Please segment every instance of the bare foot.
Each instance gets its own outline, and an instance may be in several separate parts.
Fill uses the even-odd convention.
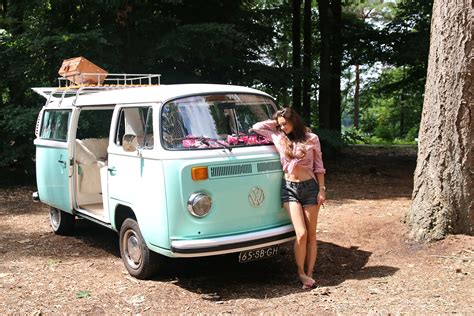
[[[299,278],[303,285],[303,289],[309,289],[315,286],[315,280],[309,277],[304,274],[300,274],[299,277]]]

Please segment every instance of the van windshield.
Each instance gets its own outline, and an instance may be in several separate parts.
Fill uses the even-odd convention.
[[[248,94],[211,94],[213,95],[194,96],[173,100],[164,105],[161,114],[161,132],[163,144],[166,149],[177,150],[188,150],[242,147],[270,144],[268,140],[248,130],[257,122],[271,118],[275,110],[275,103],[269,98],[264,96]]]

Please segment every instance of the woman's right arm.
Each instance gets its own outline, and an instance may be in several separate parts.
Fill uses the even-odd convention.
[[[276,134],[277,132],[277,123],[272,119],[264,121],[258,122],[252,126],[252,130],[258,134],[259,134],[270,140],[272,140],[272,135]]]

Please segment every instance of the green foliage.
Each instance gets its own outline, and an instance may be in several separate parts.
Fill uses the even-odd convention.
[[[34,159],[34,155],[31,149],[34,137],[35,125],[37,114],[38,116],[37,109],[33,108],[23,108],[11,106],[0,108],[0,133],[1,137],[0,146],[0,167],[12,169],[22,168],[26,172],[32,173],[31,165]]]
[[[76,293],[76,298],[78,298],[78,299],[91,297],[91,292],[87,290],[81,290],[77,292]]]
[[[363,109],[361,117],[361,125],[363,131],[386,141],[398,138],[403,139],[409,137],[413,140],[419,125],[423,100],[423,94],[418,90],[411,87],[401,86],[397,84],[403,80],[406,73],[403,68],[392,68],[384,71],[379,77],[368,84],[361,92],[361,106]]]
[[[200,82],[228,83],[252,86],[266,91],[275,97],[280,105],[288,105],[291,98],[292,49],[291,36],[292,15],[291,2],[278,0],[213,0],[203,1],[181,0],[132,1],[112,0],[108,1],[56,0],[5,0],[0,8],[0,137],[0,168],[17,169],[26,172],[33,172],[34,152],[33,140],[37,114],[45,100],[32,94],[30,87],[56,85],[57,72],[64,59],[81,55],[113,73],[161,73],[164,84]],[[417,134],[423,96],[429,41],[429,28],[432,3],[428,1],[417,2],[413,1],[380,2],[379,1],[343,2],[342,30],[343,68],[350,79],[344,94],[344,117],[350,118],[353,111],[353,75],[351,65],[359,64],[367,72],[377,61],[387,67],[378,78],[363,83],[360,98],[360,129],[336,135],[322,131],[321,138],[326,155],[336,154],[345,143],[414,141]],[[320,39],[317,8],[313,2],[313,56],[311,92],[315,106],[318,91]],[[317,126],[318,109],[314,106],[308,124]]]
[[[346,59],[348,65],[355,64],[360,65],[361,72],[360,93],[360,129],[366,136],[365,142],[395,142],[399,140],[406,142],[413,142],[417,134],[423,101],[423,96],[427,65],[429,45],[429,33],[432,5],[432,1],[401,1],[385,3],[370,1],[361,1],[346,7],[346,24],[350,32],[347,33],[348,43]],[[344,75],[348,83],[343,92],[343,121],[345,126],[349,126],[353,123],[354,111],[354,102],[355,76],[353,68],[346,68]],[[372,66],[383,67],[381,72]]]
[[[252,10],[253,1],[222,1],[218,0],[200,1],[172,1],[168,0],[124,2],[117,0],[107,1],[5,0],[0,13],[0,119],[0,167],[23,168],[28,172],[33,170],[34,147],[32,143],[36,117],[44,101],[32,95],[31,87],[56,85],[57,72],[64,59],[77,56],[83,56],[111,72],[122,73],[162,73],[163,83],[213,82],[251,85],[262,84],[258,74],[264,73],[269,68],[262,60],[263,51],[273,45],[273,29],[263,10]],[[272,76],[262,77],[267,82],[273,80]]]
[[[360,129],[352,128],[344,128],[342,131],[341,137],[342,141],[346,144],[364,144],[368,142],[368,138]]]
[[[366,137],[365,142],[374,142],[379,143],[378,139],[387,142],[391,142],[397,139],[403,139],[412,143],[417,136],[423,101],[423,89],[414,85],[405,85],[401,84],[408,75],[406,68],[390,68],[386,67],[378,77],[366,81],[360,92],[360,130]],[[344,100],[345,103],[343,116],[347,122],[351,122],[353,110],[353,99],[350,97]]]
[[[58,266],[62,261],[59,259],[52,258],[48,258],[47,263],[48,266]]]

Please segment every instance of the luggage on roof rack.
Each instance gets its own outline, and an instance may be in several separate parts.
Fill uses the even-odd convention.
[[[109,73],[105,70],[99,67],[83,57],[75,57],[64,60],[58,72],[61,77],[58,78],[59,84],[59,88],[73,89],[90,90],[99,90],[119,88],[134,86],[155,85],[160,85],[160,75],[156,74],[125,74]]]
[[[83,57],[77,57],[64,60],[58,72],[62,76],[58,78],[58,87],[38,88],[31,88],[37,93],[47,99],[46,104],[48,104],[55,99],[59,99],[59,107],[65,98],[74,97],[73,105],[80,96],[92,93],[108,90],[122,89],[149,86],[158,86],[161,84],[160,80],[161,74],[139,74],[117,73],[109,73],[105,70],[97,66]]]
[[[99,67],[83,57],[76,57],[64,60],[58,72],[58,74],[75,84],[102,84],[107,76],[107,71]]]

